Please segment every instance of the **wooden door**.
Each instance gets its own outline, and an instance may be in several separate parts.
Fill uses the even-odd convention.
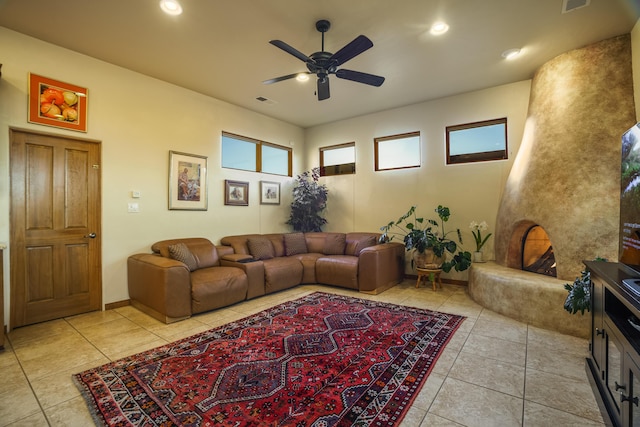
[[[10,252],[11,300],[11,326],[16,327],[100,309],[102,304],[101,268],[100,209],[101,192],[100,179],[100,146],[99,142],[10,129],[11,220]]]

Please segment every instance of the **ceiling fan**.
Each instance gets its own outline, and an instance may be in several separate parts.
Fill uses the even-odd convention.
[[[301,74],[315,74],[317,78],[317,96],[319,101],[330,98],[329,75],[334,74],[340,78],[378,87],[383,84],[385,78],[380,76],[346,69],[337,69],[343,64],[372,47],[373,43],[365,35],[360,35],[334,54],[324,51],[324,33],[328,31],[331,25],[328,20],[318,20],[315,28],[322,33],[322,50],[307,56],[281,40],[271,40],[269,43],[281,49],[306,63],[308,71],[300,73],[291,74],[263,81],[264,84],[270,84],[294,78]]]

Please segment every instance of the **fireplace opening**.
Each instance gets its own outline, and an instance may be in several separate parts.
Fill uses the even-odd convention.
[[[534,225],[526,232],[523,239],[522,254],[522,270],[550,276],[557,277],[556,267],[556,263],[552,245],[550,240],[545,230],[540,225]]]

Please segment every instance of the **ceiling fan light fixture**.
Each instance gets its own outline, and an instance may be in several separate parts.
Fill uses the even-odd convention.
[[[181,14],[183,10],[180,4],[177,0],[160,0],[160,6],[162,10],[166,13],[170,15],[176,16]]]
[[[441,35],[445,33],[449,30],[449,26],[445,22],[439,21],[432,25],[430,29],[430,33],[433,35]]]
[[[296,80],[302,82],[304,82],[308,80],[309,79],[309,75],[305,73],[300,73],[296,76]]]
[[[519,56],[521,52],[521,48],[514,48],[506,50],[502,53],[502,57],[508,60],[514,59],[518,56]]]

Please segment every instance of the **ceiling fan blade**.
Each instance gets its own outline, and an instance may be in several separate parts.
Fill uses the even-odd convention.
[[[304,62],[314,62],[310,58],[296,49],[292,47],[286,43],[280,40],[272,40],[268,42],[277,47],[294,56]]]
[[[363,35],[360,35],[352,41],[330,57],[330,61],[336,61],[337,65],[340,65],[345,63],[354,57],[374,46],[370,39]]]
[[[334,74],[339,78],[353,81],[361,83],[378,87],[382,85],[386,78],[379,76],[375,75],[356,71],[344,69],[340,69]]]
[[[327,77],[323,77],[325,78],[318,78],[317,83],[317,93],[318,99],[319,101],[327,99],[330,97],[329,82],[329,78]]]
[[[290,79],[295,78],[299,75],[302,74],[312,74],[308,72],[298,72],[300,73],[296,73],[288,75],[278,77],[263,81],[262,83],[265,84],[271,84]]]

